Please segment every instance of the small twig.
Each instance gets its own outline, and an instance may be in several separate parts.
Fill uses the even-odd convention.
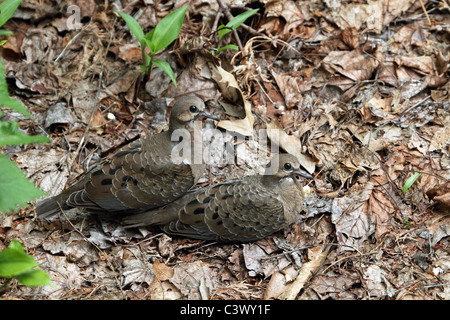
[[[278,297],[278,299],[285,300],[294,300],[302,289],[304,288],[306,284],[318,271],[323,265],[331,247],[332,246],[326,246],[321,253],[317,255],[314,259],[304,264],[299,273],[297,277],[291,285],[282,293]]]
[[[220,7],[217,13],[212,27],[211,32],[212,36],[217,30],[217,27],[220,19],[223,15],[222,10]]]
[[[427,12],[424,5],[422,0],[419,0],[425,15],[428,21],[428,23],[431,27],[432,25],[432,24]]]
[[[99,75],[99,83],[97,92],[96,97],[98,100],[100,90],[101,88],[102,80],[103,76],[104,64],[106,60],[107,55],[109,51],[109,50],[113,37],[114,34],[108,28],[106,24],[104,24],[105,29],[109,31],[110,33],[110,38],[104,55],[103,62],[101,65],[101,69]],[[117,20],[117,16],[116,15],[112,24],[114,26]]]
[[[58,62],[58,61],[65,53],[68,47],[74,42],[84,33],[85,28],[82,28],[66,45],[62,51],[54,61],[54,62]]]
[[[418,106],[429,99],[430,97],[431,99],[431,95],[429,95],[423,99],[419,101],[415,104],[404,111],[400,112],[399,115],[402,115],[408,112],[414,108]]]

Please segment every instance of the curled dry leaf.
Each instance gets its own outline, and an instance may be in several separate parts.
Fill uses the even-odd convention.
[[[210,65],[212,77],[218,85],[224,97],[228,100],[244,107],[245,113],[245,119],[227,120],[222,120],[216,125],[226,130],[227,130],[239,133],[245,136],[253,136],[253,131],[254,117],[251,111],[251,107],[250,102],[245,99],[241,90],[234,76],[219,66]]]
[[[268,137],[271,141],[273,143],[278,145],[287,152],[297,157],[302,165],[308,172],[313,173],[315,169],[315,163],[311,157],[302,153],[301,151],[302,149],[300,139],[293,135],[288,135],[283,129],[277,120],[273,120],[267,124],[267,131]]]
[[[303,99],[299,86],[297,82],[296,78],[288,74],[284,74],[280,73],[272,72],[272,74],[284,98],[287,108],[292,108],[300,105]]]
[[[259,245],[255,244],[243,244],[243,255],[246,268],[249,270],[249,276],[253,277],[259,274],[268,277],[277,271],[284,268],[291,263],[285,256],[275,258],[271,258]]]
[[[273,273],[268,284],[264,293],[263,300],[275,299],[283,293],[293,281],[298,276],[298,272],[293,265],[291,265],[280,271]]]
[[[304,263],[296,279],[283,293],[278,296],[278,299],[285,300],[294,300],[297,296],[299,292],[303,289],[305,285],[324,263],[329,251],[332,246],[326,246],[323,245],[308,249],[312,254],[308,263]]]

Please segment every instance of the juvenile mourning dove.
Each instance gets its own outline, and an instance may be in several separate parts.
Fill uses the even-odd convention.
[[[44,218],[64,210],[76,207],[84,208],[90,211],[112,213],[135,213],[156,208],[172,202],[187,192],[191,187],[195,185],[203,173],[205,166],[186,159],[180,162],[174,162],[171,156],[172,150],[181,140],[172,141],[172,134],[178,129],[185,129],[193,138],[194,121],[202,117],[206,117],[218,120],[220,119],[207,112],[203,101],[196,97],[181,97],[173,106],[169,121],[169,129],[164,132],[146,137],[129,145],[85,175],[79,182],[65,190],[57,196],[45,200],[38,203],[35,210],[39,218]],[[191,139],[191,143],[194,144],[195,139]]]
[[[313,180],[313,177],[301,169],[298,159],[294,156],[287,154],[280,154],[277,159],[272,159],[271,165],[275,165],[278,159],[278,166],[275,174],[269,174],[250,176],[232,180],[189,192],[179,199],[164,207],[144,213],[127,216],[123,219],[123,223],[129,227],[149,225],[159,225],[162,230],[168,234],[177,235],[198,239],[211,240],[221,242],[246,242],[261,239],[288,226],[298,218],[304,201],[304,194],[302,186],[296,176],[302,176]],[[265,173],[270,173],[268,168]]]

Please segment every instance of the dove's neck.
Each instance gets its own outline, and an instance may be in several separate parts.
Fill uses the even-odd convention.
[[[292,217],[287,217],[288,220],[295,219],[302,208],[304,197],[303,189],[299,181],[294,177],[289,176],[281,178],[274,176],[266,175],[262,177],[262,182],[266,188],[278,196],[284,202],[285,210],[288,214],[292,214]]]

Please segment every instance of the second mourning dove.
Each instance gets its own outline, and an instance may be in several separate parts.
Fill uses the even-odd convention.
[[[90,211],[112,213],[135,213],[153,209],[168,204],[186,193],[191,187],[195,185],[203,173],[205,166],[188,161],[174,162],[171,157],[172,149],[181,142],[172,140],[172,135],[176,129],[186,129],[193,137],[194,121],[202,117],[206,117],[218,120],[220,119],[207,112],[204,103],[200,98],[190,96],[180,98],[173,106],[169,121],[169,129],[164,132],[146,137],[129,145],[85,175],[79,182],[65,190],[61,194],[37,203],[36,210],[38,217],[42,218],[76,207],[84,208]],[[195,139],[190,139],[193,144]]]
[[[211,240],[221,242],[246,242],[261,239],[292,224],[299,217],[304,200],[304,194],[302,186],[296,176],[302,176],[312,180],[313,177],[301,169],[298,159],[294,155],[280,154],[278,158],[278,166],[275,174],[249,176],[191,191],[172,203],[164,207],[144,213],[126,216],[122,222],[130,227],[149,225],[159,225],[162,230],[168,234],[177,235],[198,239]],[[272,159],[271,164],[276,160]]]

